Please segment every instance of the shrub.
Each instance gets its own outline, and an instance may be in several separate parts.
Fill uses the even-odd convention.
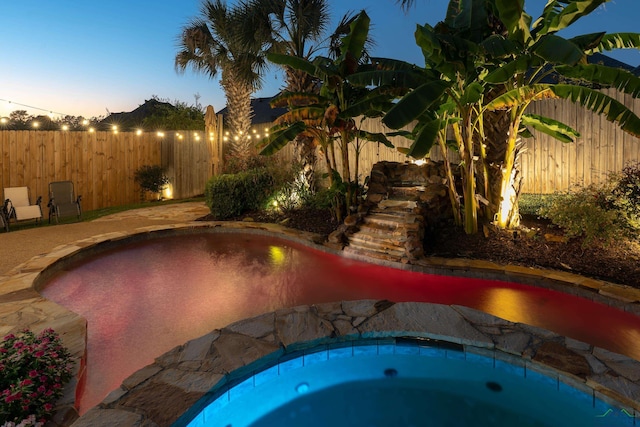
[[[550,204],[555,198],[560,196],[557,194],[542,194],[524,193],[520,195],[519,202],[518,206],[520,214],[525,215],[539,215],[540,209]]]
[[[19,333],[5,336],[0,346],[0,419],[5,421],[3,426],[24,425],[42,425],[52,417],[55,403],[62,395],[64,384],[70,380],[73,367],[69,353],[62,345],[59,336],[51,329],[46,329],[36,336],[33,332],[26,330]]]
[[[141,200],[144,200],[145,196],[145,192],[149,192],[155,194],[161,193],[165,186],[170,182],[168,177],[165,175],[166,171],[164,167],[157,165],[144,165],[135,171],[134,176],[134,181],[139,184],[141,191]]]
[[[261,168],[235,174],[225,174],[213,177],[208,181],[205,190],[205,201],[215,219],[227,219],[241,214],[246,211],[256,210],[265,208],[267,201],[274,191],[274,179],[267,169]]]
[[[625,215],[630,226],[636,229],[640,229],[640,160],[639,162],[631,163],[624,167],[619,174],[612,175],[611,179],[615,182],[613,193],[615,199],[614,203]]]
[[[313,204],[315,195],[302,178],[302,170],[300,164],[293,162],[290,166],[274,164],[269,169],[274,177],[274,185],[277,189],[273,194],[270,205],[277,205],[277,208],[287,212],[305,206],[309,206]]]
[[[589,245],[597,243],[608,244],[623,236],[627,236],[629,228],[620,210],[616,208],[615,201],[609,185],[592,185],[585,187],[579,187],[572,191],[557,194],[547,205],[541,208],[539,212],[541,216],[548,218],[555,224],[563,228],[568,237],[585,236],[584,244]]]

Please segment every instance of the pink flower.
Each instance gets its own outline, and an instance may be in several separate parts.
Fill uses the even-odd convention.
[[[45,352],[43,351],[39,351],[35,353],[35,357],[38,358],[42,357],[43,355],[44,357]]]
[[[44,393],[46,391],[46,387],[44,385],[40,385],[37,390],[40,393]]]
[[[39,374],[37,370],[31,370],[28,375],[29,375],[30,378],[34,378],[38,376]]]
[[[45,410],[49,412],[50,411],[53,409],[53,405],[50,403],[45,403],[44,408]]]
[[[25,380],[21,381],[20,385],[23,387],[33,384],[33,381],[30,379],[23,379]]]

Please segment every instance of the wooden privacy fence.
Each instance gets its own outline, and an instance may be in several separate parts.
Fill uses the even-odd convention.
[[[174,198],[187,198],[202,194],[207,180],[212,175],[211,148],[214,143],[203,131],[173,131],[162,134],[147,132],[138,134],[134,132],[87,132],[43,131],[23,131],[1,130],[0,135],[0,182],[2,187],[28,186],[33,199],[42,195],[44,207],[48,200],[48,186],[50,182],[68,180],[74,183],[76,193],[83,196],[83,210],[90,210],[140,202],[140,190],[134,179],[135,170],[144,165],[161,165],[167,168],[167,175],[171,181],[171,188]]]
[[[574,185],[585,185],[604,182],[610,173],[621,171],[623,167],[632,162],[640,161],[640,140],[622,131],[618,126],[607,121],[604,116],[595,114],[569,101],[547,100],[532,104],[528,112],[557,119],[576,129],[581,135],[575,143],[564,144],[544,134],[534,133],[536,138],[526,140],[525,150],[522,156],[523,184],[523,191],[529,193],[551,193],[555,191],[568,189]],[[632,110],[636,115],[640,115],[640,100],[611,89],[602,91],[617,100]]]
[[[20,131],[0,130],[0,182],[3,187],[28,186],[34,198],[41,195],[46,206],[48,183],[55,181],[69,180],[73,182],[77,193],[83,195],[83,209],[90,210],[133,203],[140,201],[139,187],[134,181],[134,172],[143,165],[163,165],[171,182],[172,198],[186,198],[203,194],[207,181],[212,175],[220,173],[223,148],[222,117],[213,115],[207,123],[207,131],[169,131],[161,135],[156,133],[112,132]],[[558,119],[578,130],[581,136],[576,143],[563,144],[546,135],[534,132],[535,138],[526,140],[522,157],[523,191],[529,193],[549,193],[570,188],[574,184],[587,184],[603,182],[611,172],[618,172],[628,163],[640,161],[640,140],[623,132],[600,116],[592,113],[568,101],[547,100],[532,105],[530,112]],[[380,144],[368,142],[361,147],[358,182],[363,182],[376,162],[385,160],[402,162],[409,159],[395,149],[390,149]],[[640,100],[607,89],[608,93],[640,115]],[[360,124],[363,129],[372,132],[390,132],[379,120],[367,119]],[[276,155],[288,163],[294,158],[293,145],[289,145]],[[392,137],[395,147],[408,147],[411,142],[402,137]],[[324,158],[318,157],[318,172],[326,172]],[[351,170],[355,165],[354,147],[351,143]],[[442,159],[435,147],[430,156],[436,160]],[[264,129],[270,123],[255,125],[255,129]],[[449,158],[454,161],[456,153],[449,153]]]

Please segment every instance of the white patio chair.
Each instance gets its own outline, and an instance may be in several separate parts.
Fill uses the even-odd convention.
[[[38,197],[34,205],[30,203],[29,189],[26,187],[12,187],[4,188],[4,197],[5,199],[4,206],[7,222],[10,223],[12,219],[17,221],[35,220],[37,224],[41,221],[42,217],[41,203],[42,197]]]

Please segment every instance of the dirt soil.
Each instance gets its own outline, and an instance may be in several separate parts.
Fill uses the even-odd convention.
[[[522,220],[523,229],[516,233],[497,232],[490,227],[481,227],[481,231],[474,235],[468,235],[461,229],[448,224],[443,224],[430,230],[425,237],[424,247],[426,256],[453,258],[458,257],[487,260],[502,264],[519,265],[538,268],[566,271],[597,279],[640,288],[640,245],[620,243],[609,247],[585,247],[581,238],[565,239],[561,230],[546,220],[532,216],[525,216]],[[327,235],[336,229],[338,225],[328,210],[301,209],[285,214],[275,214],[263,212],[252,212],[233,219],[238,220],[248,217],[259,222],[281,223],[289,227]],[[551,241],[544,236],[553,236]]]

